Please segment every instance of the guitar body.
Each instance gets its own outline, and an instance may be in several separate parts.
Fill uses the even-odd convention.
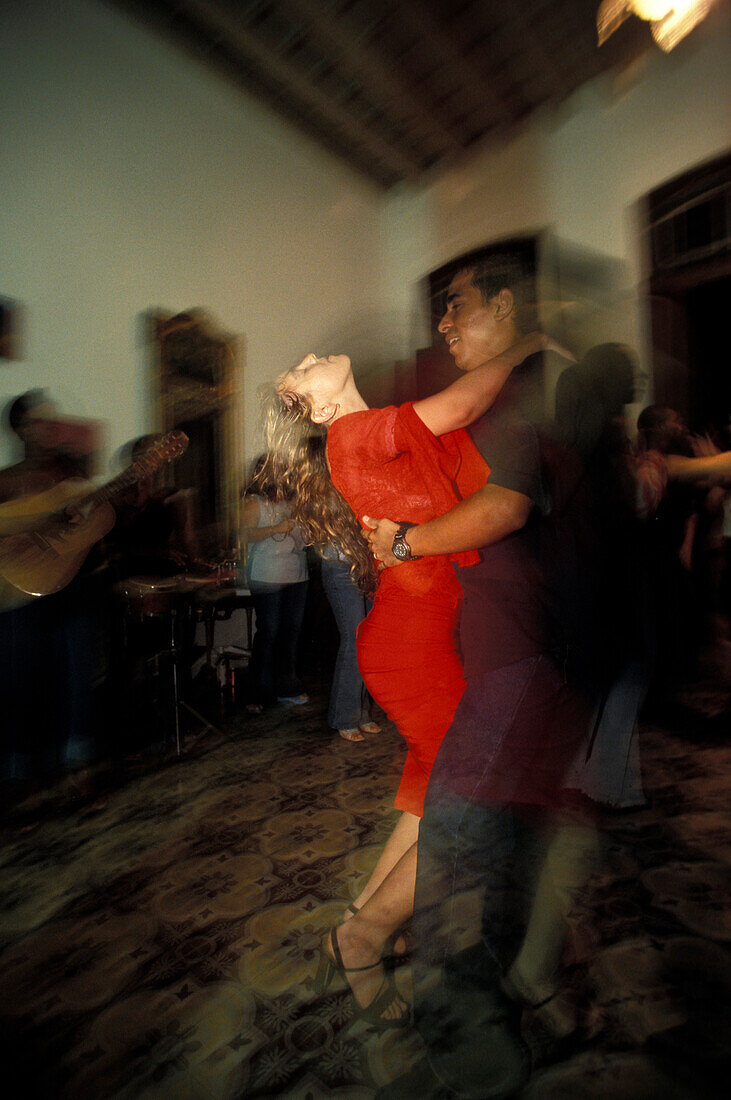
[[[32,598],[57,592],[70,582],[81,567],[92,546],[111,530],[117,518],[114,509],[108,501],[113,494],[127,488],[141,477],[149,477],[161,464],[179,456],[188,445],[188,437],[180,430],[168,434],[125,471],[103,487],[97,489],[81,479],[68,479],[41,493],[15,499],[0,504],[0,612],[21,606]]]
[[[42,492],[9,500],[0,504],[0,536],[25,532],[33,529],[56,512],[61,511],[75,500],[80,499],[94,487],[80,477],[65,480]]]
[[[48,519],[42,512],[31,513],[35,519],[33,530],[0,537],[0,575],[4,583],[0,587],[0,609],[5,610],[20,606],[31,598],[57,592],[70,582],[81,567],[93,545],[111,530],[116,519],[114,508],[108,503],[103,503],[77,522],[66,521],[38,523],[39,518]],[[69,493],[67,488],[54,495],[56,509],[71,504],[78,493]],[[38,495],[48,497],[48,493]]]

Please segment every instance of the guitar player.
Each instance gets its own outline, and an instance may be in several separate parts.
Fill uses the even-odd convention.
[[[115,504],[116,523],[105,539],[110,576],[120,590],[127,578],[151,582],[167,579],[186,573],[209,574],[216,568],[201,556],[192,490],[174,488],[155,475],[139,478]],[[161,721],[150,696],[154,688],[149,679],[152,655],[169,648],[171,624],[167,614],[146,613],[143,596],[139,606],[130,605],[121,613],[113,617],[110,672],[110,696],[114,701],[113,710],[117,724],[114,739],[119,751],[133,753],[144,751],[161,737],[175,735]],[[130,442],[121,453],[124,461],[137,462],[161,440],[159,435],[144,435]],[[176,643],[186,653],[192,652],[195,624],[192,617],[178,615],[175,628]]]
[[[210,571],[213,567],[201,558],[191,490],[179,490],[161,483],[156,475],[139,478],[115,504],[117,522],[105,541],[112,569],[117,579],[133,576],[167,577],[187,571]],[[159,435],[144,435],[135,440],[124,449],[123,457],[134,464],[161,440]]]
[[[0,750],[5,801],[15,802],[65,775],[69,794],[93,795],[87,769],[97,754],[93,688],[101,662],[102,628],[97,611],[95,566],[99,565],[92,552],[76,578],[62,591],[0,613],[0,704],[3,716]],[[0,504],[44,493],[70,479],[89,475],[96,438],[93,424],[81,421],[64,421],[45,390],[35,388],[19,396],[7,407],[6,422],[24,450],[22,459],[0,471]],[[0,536],[11,532],[2,529],[5,521],[0,517]]]
[[[81,444],[62,439],[62,426],[54,403],[48,398],[45,390],[37,389],[23,394],[14,400],[7,411],[8,425],[24,448],[24,457],[16,463],[0,471],[0,503],[44,492],[70,477],[87,477],[90,457]]]

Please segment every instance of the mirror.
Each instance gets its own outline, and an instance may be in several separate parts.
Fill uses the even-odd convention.
[[[156,397],[158,402],[157,425],[162,434],[180,429],[189,437],[188,449],[166,474],[176,489],[194,489],[196,521],[201,543],[210,555],[227,554],[239,545],[239,496],[243,449],[238,360],[238,341],[232,334],[222,331],[202,310],[194,309],[173,316],[157,312],[150,315],[155,362],[154,367]]]

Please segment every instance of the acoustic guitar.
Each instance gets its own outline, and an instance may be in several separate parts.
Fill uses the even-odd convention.
[[[120,474],[101,487],[94,488],[82,479],[69,479],[44,492],[16,499],[0,504],[0,555],[0,611],[20,606],[33,598],[57,592],[67,585],[78,572],[93,545],[108,533],[114,525],[116,517],[111,500],[139,480],[150,476],[163,464],[180,456],[188,446],[188,437],[181,431],[173,431]]]

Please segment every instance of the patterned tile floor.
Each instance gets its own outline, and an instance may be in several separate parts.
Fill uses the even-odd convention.
[[[22,829],[17,815],[4,821],[0,849],[0,1001],[4,1082],[16,1097],[218,1100],[240,1097],[365,1098],[409,1067],[420,1049],[414,1033],[376,1033],[361,1021],[351,1021],[349,1000],[342,988],[317,998],[312,989],[319,939],[359,889],[395,819],[392,803],[404,749],[393,727],[354,746],[324,728],[325,698],[316,696],[304,708],[281,707],[261,716],[229,715],[220,732],[202,735],[182,756],[130,769],[99,810],[51,799]],[[727,781],[731,752],[721,715],[704,722],[691,710],[679,729],[645,722],[641,740],[648,806],[611,816],[607,858],[572,920],[572,958],[567,975],[584,1010],[582,1041],[559,1061],[539,1066],[521,1095],[526,1100],[696,1100],[728,1094],[717,1081],[729,1049],[728,993],[731,986],[729,881],[731,853]],[[397,972],[408,989],[408,966]]]

